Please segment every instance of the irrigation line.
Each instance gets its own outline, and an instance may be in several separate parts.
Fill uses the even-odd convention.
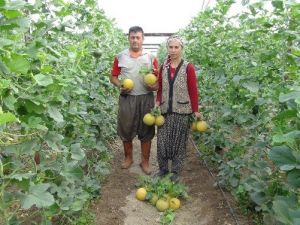
[[[202,159],[204,162],[205,166],[209,172],[210,174],[214,179],[217,183],[217,185],[219,188],[223,196],[223,197],[225,200],[232,216],[235,221],[235,223],[236,225],[240,225],[234,212],[234,211],[226,197],[224,192],[218,181],[215,178],[213,174],[209,168],[205,160],[203,159]],[[196,150],[197,153],[200,158],[201,156],[201,152],[197,147],[195,143],[192,138],[189,138],[193,145]]]

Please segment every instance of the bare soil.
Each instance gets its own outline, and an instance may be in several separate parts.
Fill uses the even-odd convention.
[[[140,148],[139,143],[136,139],[134,142],[134,163],[130,169],[126,170],[119,168],[124,157],[122,148],[121,141],[116,141],[114,149],[114,157],[111,163],[112,168],[111,173],[104,181],[101,192],[102,193],[101,199],[93,204],[92,209],[96,216],[96,225],[158,225],[161,217],[162,213],[158,212],[154,206],[145,202],[139,201],[135,198],[136,184],[140,175],[144,175],[139,166],[140,160]],[[183,171],[180,178],[180,182],[187,186],[189,198],[182,202],[182,207],[175,212],[176,217],[172,225],[252,225],[251,221],[241,215],[232,197],[229,193],[225,193],[225,197],[230,204],[234,211],[233,211],[238,224],[234,219],[226,201],[219,188],[215,184],[215,180],[203,163],[198,158],[197,151],[191,141],[189,140],[187,151],[188,152]],[[152,168],[153,174],[157,173],[158,167],[156,161],[156,138],[152,141],[151,158],[150,160]]]

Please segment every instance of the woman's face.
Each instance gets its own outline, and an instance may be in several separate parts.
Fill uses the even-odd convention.
[[[177,59],[181,57],[182,53],[182,47],[180,43],[180,42],[175,39],[171,40],[169,41],[171,42],[169,42],[167,47],[168,53],[171,59]]]

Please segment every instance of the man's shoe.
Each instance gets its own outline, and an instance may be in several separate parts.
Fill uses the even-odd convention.
[[[126,158],[122,164],[121,163],[121,168],[124,169],[129,169],[133,163],[133,160],[127,159]]]
[[[145,166],[145,165],[141,163],[139,164],[142,170],[146,175],[150,175],[151,174],[151,170],[150,170],[149,166]]]

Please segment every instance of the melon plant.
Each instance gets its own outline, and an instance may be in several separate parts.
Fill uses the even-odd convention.
[[[91,200],[98,196],[102,184],[100,178],[108,173],[107,161],[110,157],[108,141],[116,134],[117,93],[109,81],[109,73],[114,55],[124,47],[127,41],[122,32],[114,27],[113,23],[98,9],[96,1],[73,1],[69,3],[62,1],[15,1],[1,0],[0,5],[0,13],[1,17],[0,30],[1,41],[0,48],[0,145],[0,203],[0,224],[18,224],[30,219],[30,223],[51,224],[51,218],[62,218],[71,223],[84,211]],[[62,224],[65,221],[55,221]],[[94,50],[101,49],[101,53]]]

